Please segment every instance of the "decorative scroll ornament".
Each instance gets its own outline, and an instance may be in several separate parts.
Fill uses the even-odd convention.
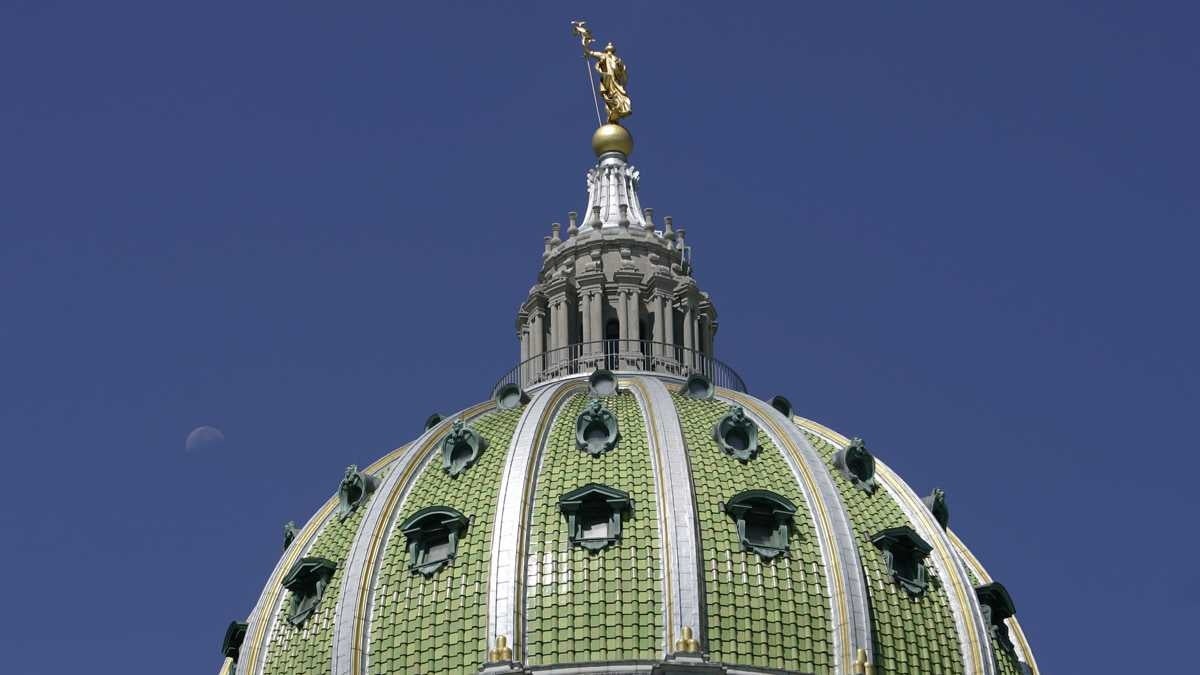
[[[458,476],[475,462],[488,445],[487,440],[460,419],[454,421],[452,429],[442,442],[443,469],[452,476]]]
[[[720,419],[714,427],[713,437],[723,451],[735,457],[742,462],[746,462],[755,457],[759,450],[757,425],[745,415],[744,409],[740,406],[732,406],[729,413]]]
[[[947,528],[950,516],[944,490],[936,487],[930,494],[922,499],[922,501],[932,514],[943,530]]]
[[[861,438],[854,438],[845,448],[836,452],[832,460],[834,466],[847,481],[869,494],[873,494],[877,487],[875,476],[875,459],[867,449]]]
[[[594,457],[614,449],[620,438],[617,419],[613,413],[604,407],[599,399],[593,399],[578,417],[576,424],[576,444],[579,449],[585,450]]]
[[[338,518],[343,521],[352,514],[359,506],[365,502],[370,494],[374,492],[378,485],[378,479],[370,474],[360,471],[356,465],[350,465],[346,470],[344,477],[339,486],[339,497]]]

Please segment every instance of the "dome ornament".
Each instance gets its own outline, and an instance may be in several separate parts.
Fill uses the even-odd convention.
[[[861,438],[854,438],[846,447],[836,452],[832,459],[833,465],[844,478],[853,485],[869,494],[873,494],[877,487],[877,483],[875,479],[875,460],[873,456],[867,449]]]
[[[499,635],[496,640],[495,647],[488,652],[488,663],[508,663],[512,661],[513,655],[513,651],[507,644],[507,638],[503,635]]]
[[[339,486],[339,499],[338,516],[339,520],[345,520],[374,492],[378,485],[378,478],[358,470],[357,465],[349,465],[346,470],[345,474]]]
[[[287,550],[294,541],[300,530],[294,521],[289,521],[283,526],[284,533],[283,550]]]
[[[617,392],[617,381],[612,371],[605,369],[596,369],[591,375],[588,380],[591,396],[598,398],[610,396]]]
[[[576,445],[578,449],[587,451],[591,456],[596,457],[613,449],[620,439],[620,435],[616,416],[597,399],[593,399],[578,416],[576,424]]]
[[[793,407],[789,399],[781,395],[775,395],[769,402],[772,408],[773,408],[786,418],[790,420],[793,415]]]
[[[945,495],[945,491],[939,488],[935,488],[928,496],[922,498],[922,502],[930,512],[943,530],[947,529],[950,515]]]
[[[715,424],[713,431],[713,438],[724,452],[743,462],[747,462],[755,457],[759,451],[758,438],[758,427],[745,413],[744,409],[740,406],[731,406],[730,411]]]
[[[710,378],[703,374],[699,373],[690,373],[680,391],[680,394],[688,398],[699,400],[709,400],[713,398],[715,394],[715,387]]]
[[[494,399],[499,410],[509,410],[516,409],[526,404],[530,401],[530,396],[515,383],[510,382],[501,385],[495,390]]]
[[[443,469],[453,477],[458,476],[473,464],[488,446],[488,441],[474,429],[459,419],[453,422],[452,429],[443,440],[441,444],[443,464]]]

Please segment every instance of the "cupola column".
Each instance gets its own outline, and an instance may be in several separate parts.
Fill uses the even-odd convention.
[[[695,333],[694,320],[694,311],[689,298],[684,300],[683,333],[684,361],[690,368],[695,366],[694,354],[691,350],[695,349],[694,337]]]
[[[664,311],[665,299],[661,293],[654,293],[652,304],[654,317],[653,336],[653,354],[660,359],[664,356],[662,343],[665,339],[664,331],[665,313]]]

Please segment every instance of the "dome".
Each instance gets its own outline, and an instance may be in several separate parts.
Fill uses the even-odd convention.
[[[700,289],[684,228],[640,205],[641,173],[627,161],[632,137],[619,126],[607,125],[596,134],[598,159],[587,173],[587,207],[544,236],[540,270],[514,321],[521,359],[481,403],[449,415],[430,415],[420,435],[364,468],[349,466],[328,501],[301,527],[286,526],[283,552],[247,619],[233,621],[225,632],[223,675],[270,675],[651,674],[738,675],[778,673],[1013,675],[1038,672],[1008,590],[991,578],[952,530],[945,491],[920,496],[887,466],[887,440],[850,438],[799,415],[787,397],[755,398],[735,371],[714,356],[719,320],[713,296]]]
[[[448,416],[363,470],[351,467],[334,495],[291,537],[250,618],[238,650],[237,673],[677,672],[798,673],[854,672],[855,663],[873,664],[877,672],[1022,673],[1033,660],[1013,613],[980,590],[996,584],[946,525],[945,495],[923,499],[885,465],[886,453],[790,412],[785,398],[767,402],[737,390],[712,385],[709,377],[642,371],[590,373],[585,369],[534,385],[519,398],[499,396]],[[334,565],[319,594],[287,585],[303,561],[330,560]],[[310,614],[296,621],[303,593],[316,597]]]

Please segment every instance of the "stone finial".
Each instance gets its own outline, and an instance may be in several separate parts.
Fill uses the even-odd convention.
[[[677,235],[676,244],[678,248],[683,249],[685,245],[685,236],[686,230],[683,228],[679,228],[677,231]]]
[[[568,213],[568,219],[567,236],[568,240],[574,238],[579,230],[576,222],[577,214],[574,210]]]
[[[653,208],[648,207],[643,209],[643,213],[645,222],[645,227],[649,230],[653,230],[655,226],[653,222]]]
[[[675,652],[680,653],[700,653],[700,645],[698,641],[694,639],[691,627],[683,626],[681,638],[675,642]]]
[[[496,640],[495,647],[488,652],[488,661],[492,663],[511,662],[513,655],[512,649],[507,644],[506,636],[500,634]]]
[[[675,238],[675,233],[673,227],[673,218],[670,216],[664,216],[664,237],[669,240],[673,241]]]
[[[550,253],[553,246],[552,242],[552,238],[549,236],[544,236],[544,251],[543,255],[547,257]]]
[[[553,222],[551,227],[552,235],[551,240],[556,243],[561,241],[560,233],[561,231],[561,224],[557,222]]]

